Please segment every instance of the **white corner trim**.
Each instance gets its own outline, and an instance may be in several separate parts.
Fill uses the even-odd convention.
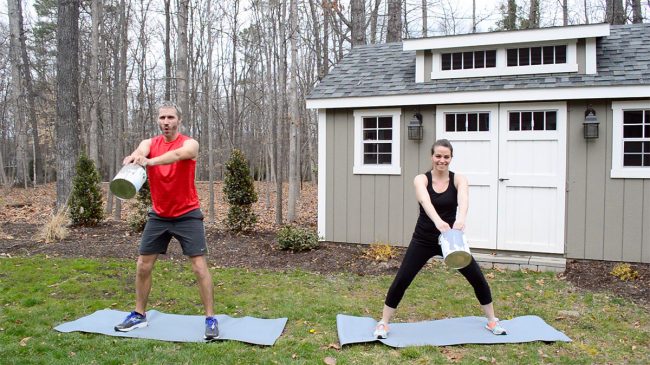
[[[596,42],[596,38],[587,38],[585,41],[585,74],[597,74],[597,65]]]
[[[610,28],[609,24],[593,24],[589,25],[582,25],[562,27],[556,27],[522,30],[490,32],[474,34],[470,34],[403,40],[403,51],[416,50],[428,50],[452,48],[472,47],[490,45],[517,44],[525,42],[528,43],[574,39],[601,37],[610,36]]]
[[[628,101],[612,102],[612,126],[613,130],[612,137],[612,166],[610,172],[610,178],[637,178],[646,179],[650,178],[650,167],[623,167],[623,111],[631,109],[650,109],[650,100],[639,100],[637,101]]]
[[[318,112],[318,185],[317,189],[318,193],[318,199],[317,204],[318,208],[317,225],[317,232],[320,240],[326,240],[326,197],[326,169],[326,152],[327,148],[326,143],[326,127],[327,111],[324,109],[319,109]]]
[[[416,69],[415,73],[416,77],[415,83],[421,83],[425,81],[424,78],[425,55],[425,51],[417,51],[416,54]]]
[[[635,85],[631,86],[574,87],[565,87],[534,89],[521,89],[489,90],[465,92],[446,92],[396,95],[360,97],[326,98],[320,99],[306,99],[306,105],[309,109],[332,108],[354,108],[396,106],[427,105],[482,103],[530,101],[572,100],[622,98],[650,98],[650,88],[646,85]]]
[[[354,110],[354,143],[353,174],[395,175],[401,175],[401,165],[400,146],[401,134],[400,130],[402,109],[394,108],[392,109],[372,109]],[[363,117],[378,117],[380,116],[391,116],[393,121],[392,132],[392,158],[393,163],[390,165],[363,165],[362,121]]]

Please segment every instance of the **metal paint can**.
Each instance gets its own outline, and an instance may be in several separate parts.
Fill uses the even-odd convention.
[[[443,254],[444,261],[448,267],[455,269],[460,269],[466,267],[471,262],[472,258],[470,251],[470,249],[463,231],[452,229],[440,234],[439,241]]]
[[[109,188],[114,195],[121,199],[130,199],[134,197],[142,186],[146,180],[147,176],[145,168],[136,164],[126,164],[122,168],[110,183]]]

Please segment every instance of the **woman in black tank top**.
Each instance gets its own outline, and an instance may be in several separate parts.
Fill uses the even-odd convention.
[[[462,175],[449,171],[449,166],[453,153],[453,148],[448,140],[441,139],[435,142],[432,148],[432,170],[414,178],[415,193],[421,209],[411,242],[406,252],[399,270],[387,294],[381,320],[377,325],[374,334],[375,338],[386,338],[389,330],[388,324],[404,294],[406,290],[417,274],[432,256],[442,256],[442,250],[438,243],[440,233],[452,229],[464,230],[468,206],[468,186],[467,179]],[[486,329],[497,335],[506,334],[505,330],[500,325],[494,313],[490,288],[479,266],[473,258],[470,264],[459,271],[473,287],[476,296],[487,318]]]

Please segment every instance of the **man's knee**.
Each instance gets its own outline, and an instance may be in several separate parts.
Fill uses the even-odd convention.
[[[141,256],[138,258],[137,265],[137,275],[140,276],[147,276],[151,274],[155,261],[155,259],[148,258],[146,257]]]

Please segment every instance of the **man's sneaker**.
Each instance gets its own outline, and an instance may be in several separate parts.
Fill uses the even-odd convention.
[[[115,331],[124,332],[128,332],[135,329],[140,328],[147,327],[148,323],[146,319],[146,315],[142,315],[134,311],[127,316],[123,322],[115,326],[114,329]]]
[[[205,333],[204,337],[206,340],[210,340],[218,338],[219,335],[218,324],[216,317],[206,317],[205,322]]]
[[[488,321],[488,322],[485,328],[491,332],[495,335],[505,335],[507,334],[506,330],[502,327],[501,326],[497,318],[495,321]]]
[[[386,339],[388,335],[389,331],[389,327],[388,326],[384,321],[381,321],[377,323],[377,324],[373,334],[373,337],[379,339]]]

